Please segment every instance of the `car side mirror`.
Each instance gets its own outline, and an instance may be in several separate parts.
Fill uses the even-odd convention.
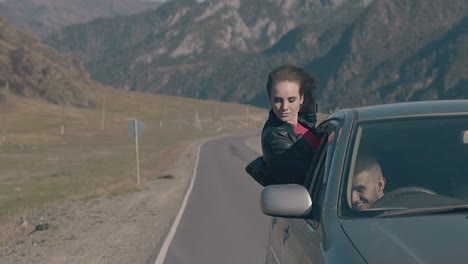
[[[272,216],[285,217],[289,217],[293,218],[306,216],[310,214],[312,210],[312,201],[309,192],[304,186],[296,184],[288,184],[286,185],[271,185],[264,188],[261,194],[261,208],[264,214]]]
[[[461,143],[464,144],[468,144],[468,130],[464,130],[466,131],[462,131],[461,136]]]

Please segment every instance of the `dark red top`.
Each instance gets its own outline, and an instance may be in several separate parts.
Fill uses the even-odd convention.
[[[317,150],[320,144],[320,140],[314,133],[303,126],[299,123],[297,123],[297,124],[294,128],[294,132],[303,136],[306,140],[312,147],[315,150]]]

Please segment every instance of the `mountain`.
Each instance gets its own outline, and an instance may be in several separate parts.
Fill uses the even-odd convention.
[[[446,1],[436,0],[429,2],[422,0],[327,0],[272,0],[268,1],[252,0],[209,0],[199,3],[193,0],[174,0],[164,4],[159,8],[133,17],[100,19],[87,24],[70,26],[46,39],[45,43],[69,53],[84,62],[93,79],[119,88],[200,98],[242,102],[263,106],[267,105],[264,88],[266,77],[270,70],[283,63],[294,63],[304,66],[316,75],[321,83],[318,95],[322,109],[330,110],[343,107],[412,100],[462,98],[468,96],[467,77],[467,37],[466,26],[468,2],[461,0]]]
[[[344,102],[348,105],[363,105],[389,102],[462,98],[468,98],[468,62],[468,35],[467,26],[468,2],[463,0],[445,1],[441,0],[431,1],[381,1],[373,2],[343,33],[340,41],[323,57],[311,60],[307,65],[314,72],[323,66],[323,61],[332,62],[327,73],[322,73],[323,86],[322,99],[330,105],[335,101]],[[337,107],[345,106],[338,103]]]
[[[89,22],[99,17],[107,17],[119,15],[126,15],[139,13],[151,9],[157,8],[162,2],[148,1],[120,0],[101,0],[97,1],[91,0],[10,0],[0,3],[0,15],[7,19],[10,24],[15,26],[20,29],[29,31],[39,37],[43,38],[51,33],[59,30],[68,25],[73,24]]]
[[[322,11],[331,9],[333,1],[324,5],[318,0],[309,1],[295,0],[285,2],[280,0],[260,2],[251,2],[236,0],[207,1],[200,3],[194,0],[174,0],[164,4],[161,8],[125,18],[99,20],[83,25],[71,26],[45,40],[46,43],[73,54],[78,58],[86,62],[96,61],[121,52],[131,44],[132,52],[144,57],[132,59],[148,60],[162,59],[173,65],[175,61],[195,61],[204,57],[216,55],[223,53],[260,51],[272,45],[283,35],[303,21],[305,17],[315,14],[319,16]],[[132,36],[132,42],[123,41],[128,36]],[[138,35],[134,41],[134,34]]]
[[[95,104],[95,96],[93,92],[96,82],[89,80],[89,75],[80,62],[69,55],[58,51],[43,44],[37,39],[31,35],[16,30],[10,26],[0,17],[0,98],[2,102],[7,92],[10,92],[32,98],[40,98],[55,103],[60,103],[64,102],[71,105],[83,107],[93,107]]]
[[[207,1],[199,3],[194,0],[173,0],[156,9],[134,16],[129,16],[123,19],[102,19],[86,24],[70,26],[46,39],[45,43],[71,54],[85,62],[93,78],[104,83],[127,89],[166,93],[178,95],[235,100],[240,96],[227,90],[236,86],[235,81],[229,88],[225,85],[212,89],[219,79],[225,79],[219,71],[242,69],[242,59],[255,56],[273,45],[289,31],[307,21],[317,27],[323,23],[337,23],[341,21],[347,21],[358,13],[364,6],[365,1],[345,2],[341,1],[295,0],[286,2],[281,0],[267,1]],[[196,76],[214,78],[210,83],[199,83]],[[223,63],[233,59],[234,63]],[[197,86],[189,85],[192,80]],[[330,15],[339,12],[338,16]]]

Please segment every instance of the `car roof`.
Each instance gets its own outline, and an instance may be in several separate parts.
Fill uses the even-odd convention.
[[[434,116],[438,115],[463,114],[468,115],[468,100],[439,100],[437,101],[423,101],[399,103],[385,104],[353,108],[350,110],[354,111],[359,121],[404,117],[419,116]]]

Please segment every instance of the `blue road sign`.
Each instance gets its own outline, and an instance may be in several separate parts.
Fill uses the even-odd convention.
[[[128,131],[129,135],[134,137],[136,136],[140,137],[143,134],[144,130],[144,125],[143,121],[139,120],[130,120],[128,124]],[[136,130],[135,128],[136,125]]]

